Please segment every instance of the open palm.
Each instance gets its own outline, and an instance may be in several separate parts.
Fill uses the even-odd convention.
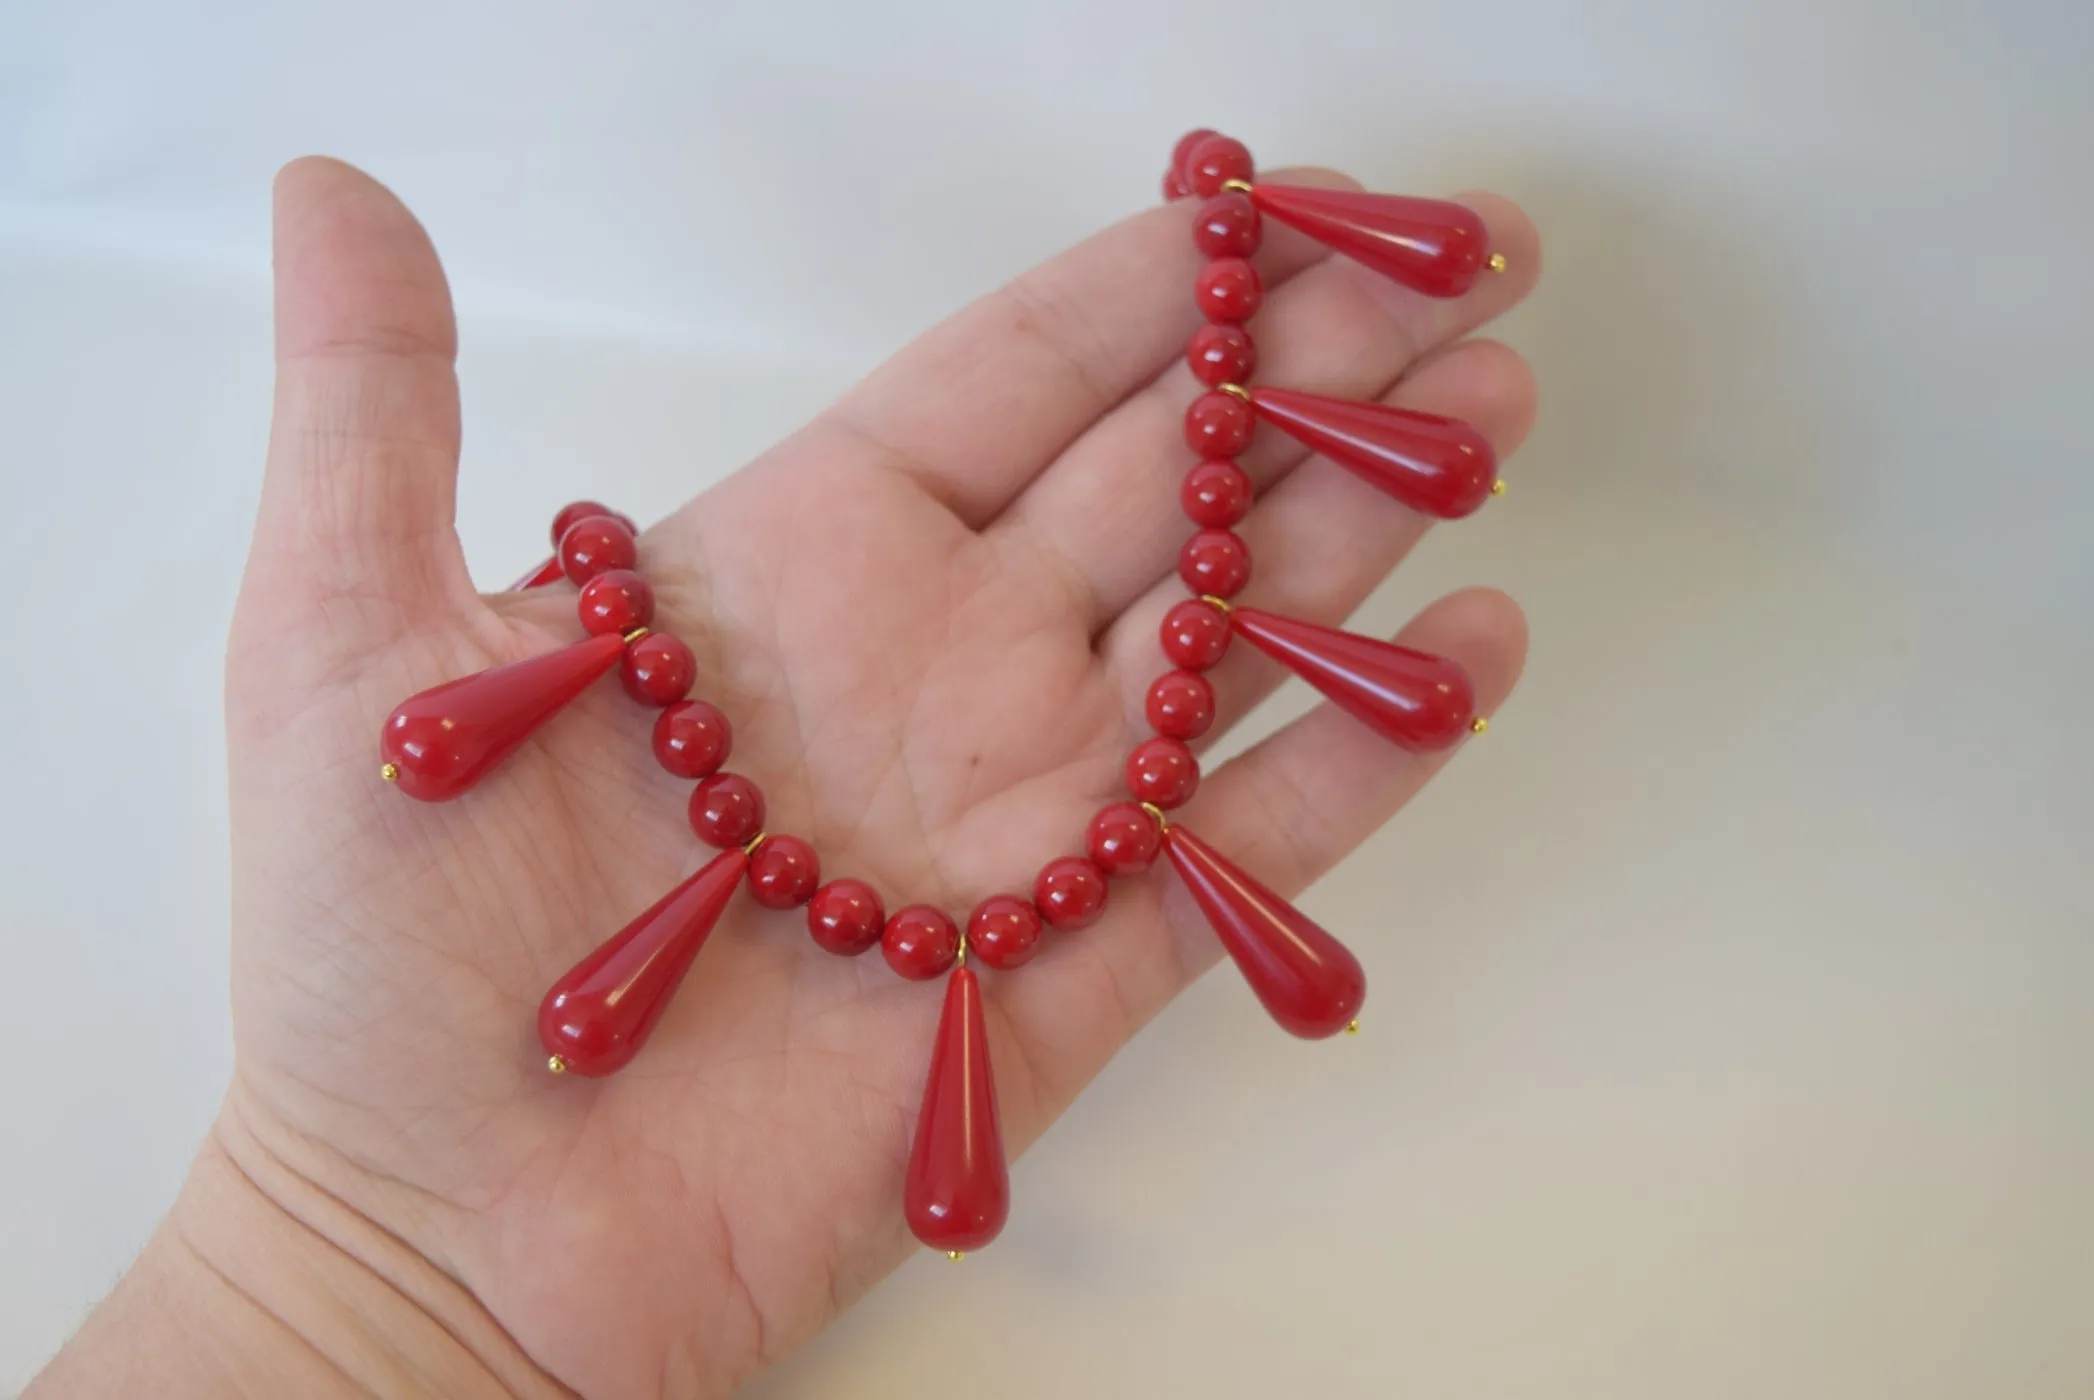
[[[345,1202],[455,1278],[538,1369],[591,1397],[718,1393],[806,1338],[907,1254],[899,1190],[941,990],[816,948],[799,918],[736,901],[640,1058],[602,1082],[547,1075],[532,1032],[536,1002],[558,974],[707,857],[682,822],[687,786],[653,764],[644,710],[600,684],[462,801],[424,807],[385,786],[373,755],[380,719],[412,690],[560,645],[577,635],[570,588],[482,598],[468,579],[452,522],[459,428],[449,297],[428,239],[390,194],[347,166],[311,159],[285,169],[277,193],[279,391],[268,475],[228,665],[234,828],[236,1077],[218,1140],[258,1180],[286,1172]],[[1025,892],[1045,859],[1076,851],[1084,822],[1114,792],[1160,657],[1156,625],[1177,598],[1179,418],[1196,387],[1177,356],[1194,325],[1188,206],[1140,213],[940,325],[795,436],[642,534],[640,567],[658,593],[657,625],[692,644],[698,686],[736,725],[732,767],[766,790],[770,828],[810,838],[825,869],[959,915],[990,892]],[[1501,345],[1459,339],[1524,296],[1539,264],[1531,227],[1503,200],[1471,195],[1512,268],[1451,303],[1419,298],[1274,227],[1265,241],[1260,379],[1465,417],[1508,454],[1529,427],[1534,393],[1523,364]],[[1106,917],[984,985],[1004,1128],[1012,1153],[1034,1139],[1129,1036],[1219,954],[1212,934],[1172,881],[1158,875],[1114,883]],[[1185,820],[1275,889],[1296,890],[1330,867],[1412,794],[1440,761],[1403,754],[1324,706],[1209,775]],[[1359,603],[1423,532],[1425,521],[1270,434],[1245,459],[1262,499],[1242,529],[1261,567],[1248,597],[1277,611],[1334,622]],[[1499,594],[1443,599],[1403,639],[1462,661],[1487,712],[1510,690],[1525,649],[1519,612]],[[1240,648],[1215,671],[1220,733],[1279,682],[1278,669]]]

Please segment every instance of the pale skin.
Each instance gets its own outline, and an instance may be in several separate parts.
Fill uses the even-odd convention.
[[[573,591],[479,595],[452,528],[460,426],[450,297],[427,235],[386,189],[342,163],[307,158],[284,169],[275,188],[278,388],[268,465],[228,657],[236,1072],[182,1197],[130,1272],[28,1395],[720,1396],[814,1334],[916,1249],[900,1215],[901,1181],[942,989],[818,950],[798,917],[735,902],[642,1055],[613,1080],[549,1075],[532,1027],[550,981],[705,858],[682,819],[687,785],[654,765],[644,711],[605,681],[461,801],[424,807],[386,786],[374,750],[380,720],[409,692],[573,639]],[[1197,388],[1178,356],[1193,327],[1191,201],[1139,213],[954,315],[776,448],[643,532],[639,564],[737,734],[732,765],[766,790],[772,828],[812,839],[825,869],[961,915],[985,894],[1020,891],[1116,791],[1177,583],[1179,418]],[[1511,203],[1471,194],[1508,266],[1453,302],[1417,296],[1268,224],[1260,379],[1470,419],[1509,455],[1531,426],[1534,385],[1514,352],[1471,335],[1528,294],[1540,267],[1535,232]],[[1114,884],[1106,917],[984,985],[1005,1140],[1013,1157],[1041,1134],[1129,1037],[1221,954],[1212,932],[1165,869]],[[1455,756],[1408,756],[1324,705],[1212,771],[1181,818],[1277,891],[1295,893],[1337,863]],[[1258,561],[1249,599],[1279,612],[1340,623],[1418,541],[1428,522],[1266,429],[1244,459],[1261,495],[1242,532]],[[1463,663],[1490,714],[1510,692],[1526,653],[1522,615],[1502,594],[1474,589],[1433,603],[1400,638]],[[1215,671],[1222,733],[1284,677],[1241,646]],[[577,463],[576,496],[602,490]]]

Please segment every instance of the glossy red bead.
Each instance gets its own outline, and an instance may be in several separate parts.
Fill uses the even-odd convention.
[[[638,559],[634,533],[618,519],[607,515],[585,516],[573,523],[559,540],[558,553],[563,570],[569,579],[579,586],[607,570],[631,570]]]
[[[591,633],[613,633],[623,635],[653,622],[655,603],[652,587],[637,573],[627,569],[617,569],[598,574],[582,586],[578,598],[578,614],[584,629]]]
[[[557,555],[549,558],[511,585],[507,591],[523,591],[540,587],[563,580],[566,576],[560,560]]]
[[[744,846],[762,830],[765,814],[765,801],[759,788],[748,778],[732,773],[717,773],[699,781],[689,799],[687,816],[693,830],[705,843],[722,848]]]
[[[1195,147],[1208,138],[1219,134],[1211,129],[1202,128],[1189,131],[1179,138],[1174,145],[1169,160],[1168,173],[1178,176],[1183,185],[1188,160]],[[1189,185],[1184,186],[1189,190]]]
[[[1466,672],[1452,661],[1389,642],[1247,608],[1237,608],[1232,615],[1235,630],[1371,728],[1403,748],[1421,751],[1444,750],[1468,735],[1476,713],[1473,686]]]
[[[1463,295],[1472,285],[1488,259],[1488,234],[1479,215],[1466,207],[1446,201],[1344,190],[1264,184],[1255,186],[1249,198],[1261,212],[1299,230],[1336,251],[1425,294],[1440,298]]]
[[[1468,423],[1416,411],[1289,390],[1259,388],[1251,392],[1256,414],[1411,508],[1444,519],[1469,515],[1488,500],[1497,475],[1495,452],[1487,438]]]
[[[394,783],[404,794],[422,801],[445,801],[469,789],[617,662],[623,648],[620,638],[597,635],[539,656],[484,671],[419,692],[396,707],[381,729],[380,753],[384,762],[391,765]]]
[[[1169,203],[1189,195],[1190,190],[1175,172],[1166,172],[1162,178],[1160,187],[1164,202]]]
[[[1190,147],[1180,172],[1194,193],[1206,198],[1222,193],[1223,183],[1230,180],[1251,181],[1255,171],[1251,154],[1242,143],[1226,136],[1212,135]]]
[[[1232,635],[1227,616],[1212,604],[1196,599],[1188,599],[1172,607],[1166,614],[1161,627],[1162,650],[1175,666],[1194,671],[1204,671],[1218,663],[1226,652]]]
[[[982,1249],[999,1234],[1008,1216],[1010,1192],[979,982],[970,968],[958,968],[950,979],[934,1044],[925,1093],[905,1176],[904,1215],[913,1233],[929,1248],[957,1254]]]
[[[1181,806],[1192,797],[1199,784],[1200,773],[1197,760],[1186,745],[1178,740],[1159,736],[1143,741],[1131,751],[1125,765],[1125,780],[1128,789],[1137,801],[1151,803],[1166,810]]]
[[[970,915],[966,932],[970,956],[995,969],[1009,971],[1028,963],[1038,950],[1042,926],[1039,911],[1026,900],[1010,895],[997,895],[984,900]]]
[[[557,980],[540,1005],[537,1024],[541,1043],[566,1071],[589,1076],[609,1075],[630,1061],[648,1038],[741,879],[747,859],[737,850],[721,853]]]
[[[1214,322],[1239,323],[1253,317],[1262,303],[1262,282],[1253,264],[1241,259],[1223,259],[1209,263],[1197,276],[1194,289],[1196,305],[1203,316]]]
[[[1151,686],[1146,697],[1145,712],[1151,728],[1164,737],[1185,741],[1199,739],[1211,728],[1215,712],[1215,699],[1211,685],[1203,676],[1188,670],[1174,670],[1159,677]]]
[[[696,678],[696,659],[686,644],[672,635],[655,631],[626,646],[620,668],[620,680],[628,695],[640,703],[665,707],[685,698]]]
[[[1324,1038],[1346,1028],[1359,1012],[1365,996],[1364,970],[1346,948],[1296,909],[1220,855],[1180,823],[1173,823],[1162,838],[1171,862],[1244,977],[1273,1018],[1290,1033],[1306,1038]]]
[[[1193,235],[1196,246],[1209,258],[1248,258],[1257,251],[1261,240],[1262,225],[1258,210],[1249,198],[1240,192],[1226,191],[1207,199],[1195,215]]]
[[[1240,522],[1248,513],[1254,498],[1254,487],[1247,473],[1234,462],[1216,459],[1201,462],[1189,470],[1181,486],[1181,507],[1189,519],[1203,528],[1227,529]]]
[[[1250,334],[1240,325],[1210,323],[1199,328],[1189,340],[1187,352],[1188,367],[1199,381],[1213,388],[1226,383],[1243,385],[1255,370],[1256,350]]]
[[[908,980],[930,980],[951,969],[956,963],[960,936],[958,927],[947,914],[933,906],[919,904],[903,907],[887,919],[881,939],[883,953],[890,967],[899,975]]]
[[[820,887],[809,902],[807,917],[810,934],[815,942],[827,951],[842,956],[856,956],[881,943],[885,922],[884,905],[876,890],[862,880],[846,878],[836,880]]]
[[[1217,391],[1200,395],[1189,405],[1183,420],[1183,440],[1191,450],[1206,457],[1221,458],[1233,457],[1249,445],[1255,425],[1255,417],[1250,406],[1237,396]]]
[[[1122,877],[1140,874],[1151,866],[1159,853],[1161,836],[1158,824],[1151,814],[1135,803],[1121,802],[1106,806],[1096,813],[1086,829],[1085,845],[1090,859],[1107,876]]]
[[[1063,857],[1049,862],[1036,877],[1032,901],[1047,924],[1057,930],[1072,931],[1089,926],[1103,914],[1107,895],[1103,872],[1089,860],[1081,857]]]
[[[1227,530],[1204,530],[1191,537],[1181,549],[1179,571],[1181,579],[1193,593],[1224,598],[1232,598],[1247,585],[1251,576],[1251,557],[1247,547],[1239,536]]]
[[[790,909],[810,901],[819,883],[819,859],[813,847],[802,839],[788,835],[772,835],[765,839],[750,858],[748,873],[752,896],[759,905],[776,910]]]
[[[652,749],[661,767],[679,777],[697,779],[716,773],[731,753],[732,731],[726,715],[706,701],[686,700],[669,705],[656,720],[652,734]]]
[[[637,527],[631,518],[600,503],[592,501],[578,501],[565,506],[555,515],[550,532],[550,541],[556,550],[568,528],[578,521],[591,516],[606,516],[619,522],[630,532],[637,535]]]

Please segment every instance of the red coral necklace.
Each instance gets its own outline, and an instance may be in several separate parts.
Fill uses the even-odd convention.
[[[575,583],[584,639],[559,650],[439,685],[403,701],[381,731],[382,775],[412,799],[438,801],[459,797],[614,665],[633,700],[658,708],[651,748],[663,769],[694,781],[687,817],[698,838],[721,852],[561,976],[542,1000],[537,1026],[552,1072],[608,1076],[637,1056],[723,910],[745,879],[756,903],[780,911],[805,906],[809,933],[828,952],[853,957],[879,945],[893,970],[912,981],[950,974],[906,1179],[904,1213],[919,1240],[956,1258],[993,1240],[1008,1217],[1009,1188],[975,960],[1001,973],[1031,960],[1046,929],[1080,930],[1102,915],[1110,878],[1135,878],[1165,854],[1266,1010],[1290,1033],[1315,1039],[1356,1028],[1366,984],[1359,962],[1334,938],[1166,814],[1192,797],[1201,772],[1190,747],[1213,723],[1215,698],[1206,677],[1236,636],[1282,663],[1393,744],[1438,751],[1485,729],[1468,675],[1448,659],[1232,603],[1250,581],[1251,555],[1233,528],[1252,507],[1253,484],[1236,462],[1261,418],[1416,510],[1445,519],[1465,516],[1502,490],[1491,445],[1470,425],[1442,417],[1285,389],[1248,387],[1256,349],[1245,327],[1263,298],[1251,257],[1269,216],[1429,296],[1458,297],[1485,271],[1505,268],[1475,212],[1448,202],[1253,182],[1251,155],[1240,142],[1204,129],[1180,139],[1163,183],[1165,199],[1201,196],[1192,236],[1210,260],[1196,278],[1194,297],[1207,321],[1189,341],[1187,363],[1207,389],[1185,412],[1184,441],[1199,459],[1183,479],[1181,506],[1197,529],[1180,553],[1179,572],[1191,595],[1165,616],[1160,647],[1172,666],[1149,690],[1144,711],[1153,731],[1126,759],[1127,800],[1102,807],[1083,832],[1084,855],[1049,859],[1026,897],[1001,893],[981,901],[962,928],[939,907],[913,903],[888,914],[880,892],[855,877],[821,882],[819,855],[805,839],[766,831],[764,794],[750,778],[723,770],[732,746],[729,718],[690,692],[697,665],[683,641],[651,629],[655,598],[639,573],[633,521],[592,501],[567,505],[552,521],[555,555],[515,587]]]

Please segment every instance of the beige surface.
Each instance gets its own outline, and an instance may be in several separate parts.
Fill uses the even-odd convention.
[[[504,53],[572,53],[571,82],[531,102],[450,12],[366,48],[233,8],[193,32],[141,15],[113,48],[43,20],[47,84],[0,88],[0,126],[34,137],[0,173],[0,546],[17,590],[0,635],[0,724],[12,800],[0,807],[11,1061],[0,1140],[0,1389],[26,1375],[116,1274],[167,1200],[226,1073],[218,653],[252,501],[267,383],[258,190],[275,158],[312,145],[362,156],[408,189],[453,261],[466,315],[467,548],[489,579],[519,571],[549,504],[585,489],[651,513],[754,451],[934,313],[1148,194],[1156,153],[1188,116],[1223,118],[1277,154],[1353,159],[1386,184],[1488,183],[1524,198],[1551,239],[1547,292],[1505,331],[1541,371],[1545,415],[1504,503],[1434,540],[1360,620],[1384,630],[1445,587],[1490,581],[1529,603],[1536,641],[1527,687],[1442,785],[1306,900],[1368,963],[1373,989],[1361,1038],[1304,1047],[1271,1030],[1225,971],[1151,1028],[1017,1171],[1007,1238],[958,1268],[922,1259],[757,1393],[774,1398],[919,1396],[2044,1397],[2094,1394],[2094,873],[2093,475],[2088,472],[2090,46],[2079,6],[2005,5],[1955,25],[1906,5],[1513,7],[1494,10],[1311,7],[1234,48],[1192,22],[1119,13],[1110,65],[1076,35],[1100,16],[925,22],[918,48],[884,51],[849,21],[696,24],[636,10],[585,34],[522,6]],[[405,82],[409,99],[374,105],[334,68],[291,82],[274,63],[336,48]],[[875,232],[839,242],[821,220],[835,206],[872,209]],[[1246,76],[1228,112],[1200,108],[1215,71]],[[961,75],[995,69],[1010,83],[995,99]]]

